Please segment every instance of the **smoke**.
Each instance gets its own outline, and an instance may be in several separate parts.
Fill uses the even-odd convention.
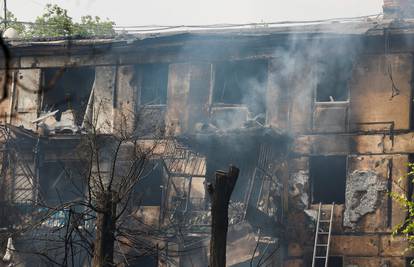
[[[225,78],[229,81],[225,90],[238,90],[240,95],[240,101],[234,100],[234,92],[232,100],[229,92],[228,99],[218,99],[225,104],[232,104],[224,109],[215,97],[212,102],[211,123],[221,131],[233,130],[239,128],[262,125],[271,126],[279,126],[271,123],[282,118],[290,122],[293,130],[299,126],[303,128],[303,124],[311,121],[312,105],[316,102],[326,102],[347,101],[349,97],[348,83],[351,79],[353,66],[363,45],[363,37],[356,35],[328,33],[290,33],[283,39],[273,44],[274,49],[263,59],[242,59],[231,62],[233,69],[216,68],[215,77],[221,79],[223,69],[227,71]],[[214,86],[213,93],[222,89],[216,79]],[[292,129],[279,129],[289,133]],[[219,65],[224,63],[217,62],[212,65]],[[289,107],[285,109],[280,108],[284,105]],[[236,78],[236,82],[231,81]]]
[[[351,77],[352,71],[352,67],[361,48],[361,39],[354,36],[325,34],[318,35],[306,34],[291,34],[288,38],[287,45],[275,49],[270,63],[275,71],[272,75],[271,81],[273,90],[279,91],[278,95],[289,104],[289,113],[285,120],[290,121],[291,127],[296,128],[295,123],[303,123],[310,120],[312,109],[312,105],[316,102],[323,102],[344,101],[348,100],[348,83]],[[288,131],[293,129],[282,129]],[[273,107],[268,105],[268,109]],[[306,117],[304,122],[302,117]]]

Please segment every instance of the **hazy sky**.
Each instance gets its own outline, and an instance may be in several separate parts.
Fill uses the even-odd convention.
[[[308,20],[358,16],[376,14],[381,13],[383,0],[206,0],[202,1],[196,0],[88,0],[7,0],[8,8],[22,21],[33,21],[37,15],[41,14],[46,3],[55,3],[69,10],[69,15],[78,21],[80,16],[88,14],[95,15],[115,21],[117,25],[122,26],[134,25],[165,24],[169,25],[231,23],[263,22],[270,22],[288,20]]]

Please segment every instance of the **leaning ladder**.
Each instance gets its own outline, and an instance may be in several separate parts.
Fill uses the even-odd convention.
[[[315,236],[314,249],[313,254],[312,267],[321,266],[316,264],[318,262],[323,262],[323,265],[324,266],[327,267],[328,265],[329,250],[330,244],[332,225],[334,210],[334,203],[332,203],[330,214],[326,214],[322,209],[322,203],[319,203]]]

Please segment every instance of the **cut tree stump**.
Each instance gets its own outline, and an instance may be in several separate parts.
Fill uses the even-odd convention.
[[[239,173],[239,168],[230,165],[228,172],[220,171],[216,171],[214,184],[209,184],[208,189],[211,199],[211,215],[212,225],[210,247],[210,267],[225,267],[226,263],[226,245],[228,226],[228,210],[230,198],[236,183]]]

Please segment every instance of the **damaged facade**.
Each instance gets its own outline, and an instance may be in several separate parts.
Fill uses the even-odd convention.
[[[0,104],[1,121],[4,126],[2,156],[2,200],[16,209],[29,200],[34,202],[40,193],[51,203],[63,197],[70,199],[72,195],[56,196],[53,189],[67,186],[60,178],[60,164],[76,165],[71,156],[73,145],[88,127],[86,120],[95,116],[102,134],[114,133],[121,122],[121,113],[138,113],[140,118],[126,116],[129,125],[134,125],[142,139],[150,139],[154,132],[161,129],[161,138],[168,136],[150,175],[141,183],[137,184],[136,193],[145,196],[140,204],[139,215],[147,225],[164,225],[176,220],[185,220],[190,229],[183,240],[171,240],[169,246],[192,252],[174,255],[174,262],[162,262],[153,257],[152,264],[183,266],[207,266],[209,213],[209,200],[205,188],[217,169],[226,169],[230,163],[240,167],[240,176],[232,197],[227,257],[228,266],[249,266],[251,260],[255,265],[280,266],[306,266],[311,265],[318,203],[328,211],[335,202],[330,250],[331,266],[404,266],[411,256],[405,249],[407,245],[403,238],[390,236],[394,226],[404,220],[406,214],[387,192],[402,192],[408,185],[397,186],[398,179],[407,173],[407,163],[412,162],[414,153],[414,116],[412,76],[414,72],[414,21],[368,19],[362,21],[275,28],[264,28],[146,35],[117,40],[102,40],[10,41],[11,58],[7,78],[7,96]],[[7,135],[19,136],[19,144],[7,144]],[[3,228],[11,227],[12,222],[5,220],[1,222]]]

